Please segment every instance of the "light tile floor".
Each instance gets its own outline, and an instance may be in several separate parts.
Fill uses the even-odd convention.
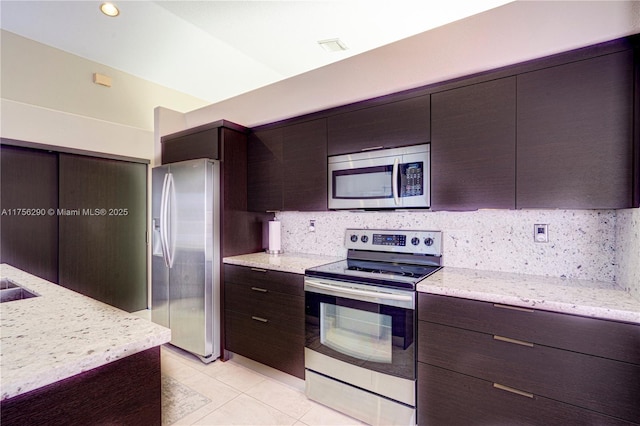
[[[303,389],[303,381],[241,357],[237,356],[226,362],[218,361],[208,364],[202,363],[198,358],[171,345],[162,345],[161,358],[162,373],[174,379],[185,386],[207,397],[211,402],[177,420],[173,425],[293,425],[297,426],[364,425],[356,420],[307,399]]]

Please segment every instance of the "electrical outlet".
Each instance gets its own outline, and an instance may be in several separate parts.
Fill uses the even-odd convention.
[[[537,242],[549,242],[548,228],[548,224],[534,224],[534,241]]]
[[[309,232],[315,232],[315,220],[310,220],[309,222],[309,226],[308,228]]]

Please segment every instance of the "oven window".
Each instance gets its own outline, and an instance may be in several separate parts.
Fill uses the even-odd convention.
[[[384,363],[392,363],[392,317],[388,315],[320,302],[320,337],[321,343],[341,353],[363,360]]]
[[[389,198],[393,198],[392,177],[393,166],[376,166],[376,167],[342,170],[333,171],[333,198],[348,199],[368,199]]]

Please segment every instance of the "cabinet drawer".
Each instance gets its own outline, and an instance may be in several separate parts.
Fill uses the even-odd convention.
[[[527,342],[505,341],[509,336],[497,336],[421,321],[418,326],[418,359],[423,362],[493,382],[499,383],[528,392],[632,421],[640,419],[640,366],[622,362],[536,344],[529,346]]]
[[[280,329],[270,322],[262,322],[254,319],[249,315],[225,309],[225,348],[233,352],[300,378],[304,379],[304,335],[294,334]]]
[[[250,285],[231,283],[225,283],[225,309],[267,320],[271,325],[298,335],[304,336],[304,298],[287,294],[274,292],[255,287]]]
[[[640,364],[640,326],[632,324],[584,317],[538,310],[520,308],[447,296],[420,293],[418,297],[418,314],[420,320],[433,322],[490,334],[500,335],[531,342],[636,364]]]
[[[494,383],[418,362],[418,387],[417,424],[426,425],[468,426],[473,425],[596,425],[621,426],[630,424],[625,421],[535,395],[530,397],[514,393],[495,387]]]
[[[224,281],[249,285],[267,291],[283,293],[304,297],[304,275],[298,274],[255,268],[224,264]]]

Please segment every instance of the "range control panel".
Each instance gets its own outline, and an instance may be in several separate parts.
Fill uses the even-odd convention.
[[[422,254],[438,256],[442,256],[442,231],[391,230],[355,229],[347,229],[345,237],[345,247],[348,249],[406,253],[413,254]]]

